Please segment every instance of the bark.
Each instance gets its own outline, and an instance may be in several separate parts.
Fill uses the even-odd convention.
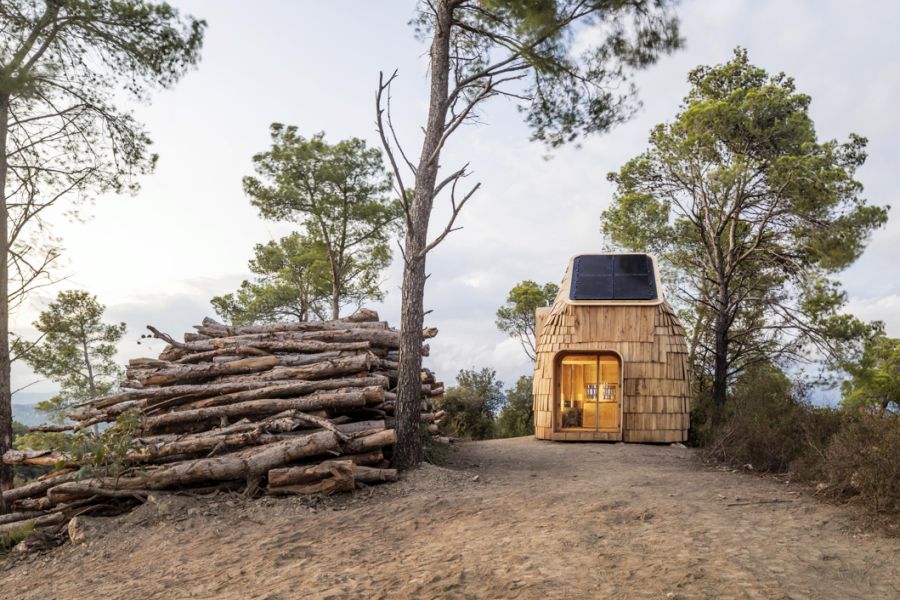
[[[275,332],[308,331],[331,329],[339,329],[355,327],[364,328],[387,329],[387,322],[379,322],[378,313],[369,309],[361,308],[350,316],[330,321],[307,321],[287,323],[277,323],[261,325],[230,326],[218,323],[211,318],[204,318],[201,326],[195,328],[204,335],[212,335],[217,337],[247,334]]]
[[[29,511],[12,512],[0,516],[0,524],[5,524],[37,518],[45,515],[45,511],[35,510],[31,510]]]
[[[309,411],[324,408],[346,408],[363,407],[383,401],[384,390],[380,387],[368,387],[355,390],[342,390],[334,392],[317,392],[304,397],[288,399],[261,399],[220,406],[173,412],[151,417],[144,418],[142,424],[145,430],[152,430],[174,425],[216,419],[275,413],[287,410]]]
[[[346,378],[317,381],[288,381],[284,382],[244,381],[195,385],[180,385],[168,387],[137,390],[117,393],[100,399],[93,404],[93,408],[102,410],[127,402],[140,402],[145,401],[147,405],[157,406],[164,402],[179,399],[174,404],[182,404],[195,400],[207,398],[218,398],[222,403],[264,397],[281,397],[289,395],[299,395],[320,389],[333,389],[337,387],[350,387],[356,385],[383,385],[384,377],[366,377],[364,378]],[[92,415],[81,412],[73,412],[71,418],[81,419]],[[235,395],[244,392],[251,393],[241,397]],[[260,395],[252,395],[258,391]]]
[[[723,416],[724,408],[727,398],[729,317],[727,312],[728,300],[728,287],[722,284],[720,290],[717,309],[714,322],[714,344],[715,348],[713,382],[713,397],[715,409],[713,415],[714,421],[718,422]]]
[[[434,5],[435,16],[434,31],[430,52],[430,70],[431,74],[429,110],[422,149],[416,176],[413,197],[405,239],[402,294],[401,329],[397,414],[397,444],[394,450],[393,463],[396,468],[405,469],[417,466],[422,459],[422,444],[420,434],[419,406],[421,395],[421,347],[423,342],[424,298],[427,236],[439,163],[440,145],[446,122],[450,63],[450,38],[453,8],[447,0],[438,0]]]
[[[52,487],[61,483],[73,480],[76,476],[76,472],[69,472],[29,483],[3,492],[3,498],[7,505],[18,500],[29,498],[43,494]]]
[[[373,346],[390,350],[399,348],[401,334],[397,331],[384,329],[343,328],[318,331],[250,334],[180,343],[176,346],[170,345],[160,355],[161,359],[171,361],[181,360],[193,353],[208,352],[219,349],[228,349],[233,347],[248,346],[263,348],[268,341],[287,345],[292,352],[321,352],[339,350],[357,350],[362,348],[361,343],[369,342]],[[423,339],[433,337],[438,333],[436,329],[430,328],[422,332]],[[428,351],[423,346],[423,353]]]
[[[387,482],[396,482],[399,478],[397,469],[384,469],[361,466],[354,466],[353,473],[355,481],[359,483],[372,484]]]
[[[11,383],[10,375],[11,359],[9,351],[9,280],[8,263],[9,253],[8,230],[8,211],[5,200],[8,168],[7,155],[7,139],[9,123],[9,106],[10,96],[8,92],[0,92],[0,196],[4,201],[0,203],[0,244],[2,248],[0,259],[0,456],[12,448],[12,434]],[[13,472],[11,467],[0,463],[0,491],[11,489],[13,482]],[[0,513],[5,513],[7,509],[0,495]]]
[[[217,457],[191,460],[164,467],[141,476],[104,480],[104,486],[113,489],[161,490],[190,485],[203,481],[230,481],[250,479],[264,475],[272,468],[306,458],[339,451],[339,442],[335,435],[327,430],[307,435],[295,436],[288,439],[258,447],[254,447]]]
[[[349,457],[343,457],[338,461],[326,461],[317,465],[302,466],[273,469],[268,472],[268,483],[270,489],[296,485],[313,483],[331,475],[330,467],[334,464],[339,463],[347,466],[352,471],[353,479],[357,482],[372,484],[384,482],[393,482],[398,480],[398,472],[394,469],[383,469],[364,466]]]
[[[375,376],[366,377],[350,377],[309,381],[289,382],[266,382],[266,386],[255,389],[216,396],[193,402],[189,408],[203,408],[265,398],[274,398],[306,395],[318,391],[332,390],[344,388],[377,386],[384,387],[387,382],[383,377]]]
[[[179,365],[159,370],[139,382],[147,387],[153,385],[159,386],[199,382],[226,375],[251,373],[267,370],[279,365],[279,359],[274,356],[241,359],[237,361],[221,364],[209,363],[198,365]]]
[[[114,498],[131,498],[142,502],[150,492],[146,490],[124,490],[110,489],[104,486],[102,480],[92,480],[87,482],[67,482],[48,490],[47,496],[53,506],[93,497]]]
[[[344,451],[348,453],[359,454],[382,448],[397,443],[397,434],[395,430],[391,429],[386,430],[370,435],[352,440],[344,446]]]
[[[363,354],[295,367],[287,367],[277,366],[265,372],[244,376],[223,376],[220,381],[266,381],[291,380],[314,380],[369,371],[377,359],[373,354]]]
[[[248,346],[236,345],[228,348],[221,348],[203,352],[199,352],[185,356],[170,363],[181,364],[197,363],[214,359],[221,356],[242,356],[246,355],[259,356],[271,355],[271,353],[256,347]]]
[[[9,534],[26,527],[43,528],[58,525],[68,520],[68,517],[62,512],[48,514],[44,516],[26,520],[7,523],[0,525],[0,536]]]
[[[352,473],[354,463],[350,460],[340,459],[342,460],[330,460],[314,465],[272,469],[268,473],[268,483],[270,487],[276,487],[299,484],[305,484],[315,482],[331,475],[334,467],[338,465],[348,468],[348,473]]]
[[[205,453],[218,449],[228,451],[256,444],[261,436],[267,431],[263,428],[258,426],[248,431],[226,434],[219,436],[186,436],[188,439],[179,439],[164,443],[146,446],[128,453],[128,460],[135,462],[153,462],[162,458],[172,456]]]
[[[277,486],[270,485],[266,491],[271,495],[285,495],[321,493],[328,494],[346,491],[351,491],[355,489],[354,468],[351,461],[336,461],[332,460],[324,462],[314,467],[309,467],[309,480],[303,483],[293,485]]]
[[[7,465],[20,465],[55,466],[58,462],[70,459],[69,455],[61,452],[49,450],[30,451],[22,451],[13,449],[6,452],[2,455],[2,462]]]

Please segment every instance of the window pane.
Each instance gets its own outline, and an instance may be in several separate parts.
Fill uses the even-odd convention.
[[[617,430],[619,423],[619,405],[621,396],[620,383],[620,364],[617,356],[608,354],[581,354],[565,356],[561,361],[558,373],[559,381],[558,427],[562,430],[596,431],[601,430]]]

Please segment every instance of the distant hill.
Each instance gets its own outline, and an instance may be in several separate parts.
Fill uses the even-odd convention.
[[[14,394],[13,398],[12,409],[13,419],[25,425],[32,426],[41,424],[46,422],[46,416],[34,409],[34,405],[41,401],[51,398],[56,392],[39,392],[21,391]]]
[[[12,403],[12,413],[14,421],[17,421],[28,426],[34,426],[46,422],[46,416],[35,409],[33,404],[28,404]]]

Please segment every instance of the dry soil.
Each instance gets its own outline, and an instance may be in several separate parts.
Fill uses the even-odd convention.
[[[607,444],[563,444],[521,438],[458,445],[447,468],[425,466],[397,483],[341,497],[246,500],[231,493],[204,498],[159,497],[127,515],[99,521],[88,542],[77,546],[67,544],[42,555],[9,559],[0,572],[0,598],[41,599],[107,599],[238,598],[242,599],[347,598],[833,598],[900,599],[900,541],[862,530],[850,512],[812,498],[801,488],[771,479],[701,466],[689,449],[666,446]]]

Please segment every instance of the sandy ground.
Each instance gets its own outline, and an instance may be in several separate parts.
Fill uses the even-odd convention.
[[[664,446],[553,443],[520,438],[460,445],[453,453],[447,469],[426,466],[397,483],[338,498],[245,499],[225,494],[203,499],[161,498],[119,518],[103,520],[111,531],[80,546],[66,545],[42,555],[11,560],[0,568],[0,598],[40,599],[307,598],[831,598],[900,599],[900,540],[860,531],[847,511],[816,501],[794,486],[746,474],[704,468],[687,449]]]

